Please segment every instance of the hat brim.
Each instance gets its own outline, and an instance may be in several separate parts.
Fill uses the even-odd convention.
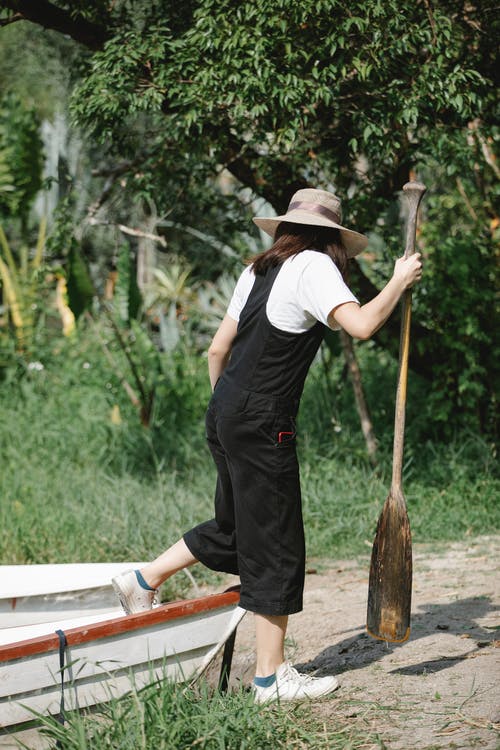
[[[278,225],[283,221],[311,226],[319,226],[339,229],[341,234],[342,240],[347,252],[348,257],[353,257],[362,252],[366,247],[368,243],[368,238],[362,234],[346,228],[334,222],[327,218],[317,214],[313,214],[309,211],[304,211],[297,209],[284,215],[273,217],[254,217],[253,222],[261,229],[273,238]]]

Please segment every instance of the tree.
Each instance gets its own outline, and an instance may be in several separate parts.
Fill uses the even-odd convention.
[[[400,251],[401,237],[397,193],[413,169],[428,180],[431,197],[422,230],[422,240],[448,234],[450,217],[443,199],[438,218],[432,194],[435,188],[460,195],[465,184],[474,192],[467,200],[481,207],[481,264],[483,284],[490,281],[495,212],[483,193],[494,179],[495,96],[493,87],[498,19],[492,3],[429,2],[357,0],[348,4],[334,0],[236,2],[232,0],[192,0],[180,6],[170,0],[108,6],[100,1],[72,3],[25,0],[3,0],[0,4],[14,14],[71,36],[92,51],[85,74],[73,97],[74,120],[92,136],[110,144],[111,151],[130,160],[134,189],[185,214],[187,202],[175,197],[175,178],[194,172],[213,175],[226,168],[241,184],[282,212],[295,189],[312,184],[333,187],[349,197],[347,221],[379,237],[379,253],[356,266],[354,278],[361,299],[376,292],[379,272]],[[464,389],[480,401],[483,414],[490,397],[488,346],[493,334],[491,318],[485,320],[470,307],[469,325],[478,335],[459,341],[445,320],[436,321],[435,306],[447,273],[430,253],[432,282],[418,302],[426,325],[414,323],[415,351],[411,366],[431,379],[437,370],[429,352],[438,352],[444,361],[455,361],[452,385],[442,391],[441,400],[462,409]],[[463,244],[451,243],[468,273],[453,277],[457,298],[468,297],[462,281],[476,272],[478,253],[468,254]],[[468,345],[471,359],[483,363],[459,385],[457,353]],[[378,334],[378,341],[394,352],[397,346],[396,318]],[[455,200],[454,220],[467,227],[468,207]]]

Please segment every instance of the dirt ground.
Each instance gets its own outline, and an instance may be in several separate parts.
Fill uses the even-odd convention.
[[[336,674],[341,688],[330,698],[314,704],[313,711],[327,727],[354,726],[370,736],[378,735],[388,750],[432,750],[444,748],[499,750],[500,710],[500,537],[483,537],[450,545],[414,546],[414,571],[411,637],[405,644],[391,646],[371,638],[365,632],[369,555],[358,561],[335,561],[330,564],[308,562],[304,611],[291,617],[287,640],[287,658],[302,671],[317,670],[318,674]],[[253,677],[253,616],[247,615],[238,629],[231,679],[233,686],[242,680],[247,684]],[[367,749],[381,745],[369,742]]]

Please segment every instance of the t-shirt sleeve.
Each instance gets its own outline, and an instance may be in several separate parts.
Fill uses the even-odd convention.
[[[323,324],[328,325],[328,316],[333,309],[339,305],[348,302],[360,303],[345,283],[339,270],[329,256],[317,253],[315,258],[310,261],[303,270],[298,288],[298,295],[300,303],[306,311]],[[341,326],[335,325],[334,329],[338,330]]]
[[[229,317],[238,322],[242,310],[245,305],[253,285],[255,277],[250,265],[244,269],[244,270],[240,276],[234,290],[231,300],[227,309],[227,313]]]

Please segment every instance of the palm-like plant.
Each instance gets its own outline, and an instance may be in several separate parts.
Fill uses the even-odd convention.
[[[207,282],[199,287],[197,297],[197,307],[201,316],[200,325],[201,329],[208,334],[213,334],[217,329],[226,312],[228,304],[233,293],[236,282],[235,277],[228,274],[224,274],[219,277],[216,282]]]
[[[19,353],[25,353],[29,350],[38,311],[37,299],[39,288],[45,242],[46,222],[42,220],[40,226],[36,245],[33,257],[29,258],[29,249],[25,246],[21,246],[19,254],[19,260],[17,264],[2,227],[0,225],[0,279],[2,287],[4,307],[7,312],[13,329],[16,342],[16,348]]]
[[[0,149],[0,193],[5,193],[14,191],[13,179],[8,167],[7,158],[7,151],[4,149]]]

